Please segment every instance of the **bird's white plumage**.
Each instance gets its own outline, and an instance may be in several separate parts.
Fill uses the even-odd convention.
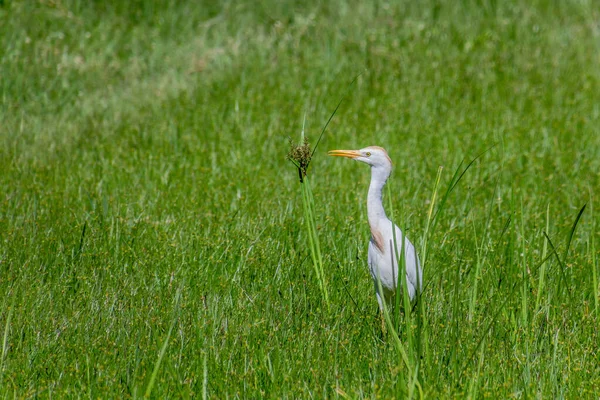
[[[404,238],[400,229],[396,226],[396,248],[391,238],[385,251],[382,253],[371,238],[368,249],[368,260],[369,270],[373,280],[378,302],[381,306],[382,298],[390,303],[397,290],[398,282],[398,260],[404,257],[406,268],[406,276],[408,293],[411,300],[414,300],[417,290],[417,273],[419,276],[419,282],[422,282],[422,273],[414,246],[409,240]],[[384,237],[392,238],[391,222],[389,228],[383,234]],[[379,289],[377,281],[378,276],[381,281],[381,287],[383,291],[383,296]],[[402,247],[401,248],[404,239],[404,254],[401,256]],[[392,256],[395,252],[396,254],[392,262]],[[397,252],[392,251],[397,248]]]
[[[371,179],[367,199],[367,206],[368,220],[371,231],[371,238],[368,249],[368,265],[374,284],[379,306],[383,307],[384,300],[389,304],[394,297],[398,286],[398,261],[402,256],[406,264],[401,266],[401,273],[405,269],[407,287],[409,298],[413,300],[422,287],[422,271],[419,260],[413,245],[403,234],[399,228],[392,223],[385,213],[382,200],[382,190],[391,173],[392,163],[387,153],[383,148],[376,146],[372,146],[359,150],[334,150],[329,152],[330,155],[347,157],[371,165]],[[377,282],[381,282],[382,294]],[[402,247],[405,247],[402,255]],[[404,284],[401,280],[400,285]]]

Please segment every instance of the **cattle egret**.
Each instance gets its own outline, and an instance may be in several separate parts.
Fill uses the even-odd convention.
[[[422,270],[414,246],[392,222],[386,215],[382,201],[382,190],[391,173],[392,163],[385,149],[377,146],[371,146],[358,150],[332,150],[327,153],[332,156],[346,157],[358,161],[363,162],[371,166],[371,179],[367,199],[367,205],[368,221],[371,233],[368,249],[368,265],[374,284],[379,307],[383,310],[383,300],[391,306],[398,284],[398,260],[404,242],[404,255],[407,287],[410,300],[414,300],[416,293],[422,289]],[[396,246],[394,246],[393,227],[395,231]],[[381,294],[378,279],[381,283]]]

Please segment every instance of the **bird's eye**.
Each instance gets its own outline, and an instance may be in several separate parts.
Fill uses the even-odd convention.
[[[365,153],[367,157],[370,157],[371,155],[371,153],[369,152],[367,152]]]

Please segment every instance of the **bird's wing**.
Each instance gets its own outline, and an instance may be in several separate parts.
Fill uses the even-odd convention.
[[[378,281],[380,279],[384,297],[388,298],[391,294],[395,292],[397,283],[397,272],[396,265],[392,266],[391,259],[388,259],[388,256],[380,251],[375,243],[371,240],[369,243],[368,254],[369,271],[373,280],[376,292],[379,293],[379,285]]]
[[[414,246],[409,239],[403,236],[401,231],[396,225],[396,239],[402,241],[404,238],[404,255],[403,255],[406,265],[406,275],[409,286],[409,293],[411,298],[413,298],[416,288],[422,289],[422,271],[418,257]],[[400,270],[404,269],[404,266],[400,266]],[[398,246],[398,251],[400,251],[400,243]],[[398,254],[398,259],[400,259],[400,254]]]

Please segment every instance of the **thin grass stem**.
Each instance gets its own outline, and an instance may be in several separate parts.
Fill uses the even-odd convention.
[[[174,327],[178,319],[179,306],[179,302],[181,295],[181,291],[182,287],[180,286],[176,293],[175,298],[174,314],[173,319],[166,337],[161,348],[157,359],[155,363],[153,371],[145,391],[144,397],[149,398],[151,394],[156,381],[161,364],[169,344],[169,341]]]
[[[535,309],[536,311],[540,310],[541,299],[544,288],[545,282],[546,263],[545,262],[540,265],[538,282],[538,286],[536,298],[536,302]],[[550,216],[550,203],[548,203],[546,213],[546,217],[545,232],[549,232]],[[548,243],[545,239],[542,248],[542,260],[547,259],[547,247]]]

